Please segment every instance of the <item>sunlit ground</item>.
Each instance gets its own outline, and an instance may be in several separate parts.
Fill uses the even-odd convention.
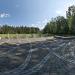
[[[73,39],[56,39],[58,38],[51,39],[47,38],[49,39],[45,39],[45,40],[25,43],[24,42],[22,43],[23,42],[16,44],[17,43],[12,44],[12,41],[11,44],[7,43],[2,43],[0,46],[0,75],[74,75],[75,73],[74,71],[75,69],[74,65],[75,67],[75,40]],[[8,40],[10,41],[12,40]]]

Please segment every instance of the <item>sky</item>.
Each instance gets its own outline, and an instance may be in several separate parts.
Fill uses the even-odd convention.
[[[48,22],[52,19],[51,18],[61,15],[59,16],[64,16],[65,18],[66,12],[68,7],[75,4],[75,0],[0,0],[0,25],[9,24],[7,25],[19,26],[23,26],[21,25],[25,26],[29,26],[40,27],[38,28],[43,29],[47,22]]]

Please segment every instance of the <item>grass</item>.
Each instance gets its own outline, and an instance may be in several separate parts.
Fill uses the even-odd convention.
[[[15,44],[11,43],[13,44],[9,43],[3,43],[0,45],[5,46],[12,46],[17,45]]]
[[[3,39],[10,39],[8,38],[12,39],[23,38],[30,38],[37,37],[41,37],[40,34],[0,34],[0,37]]]

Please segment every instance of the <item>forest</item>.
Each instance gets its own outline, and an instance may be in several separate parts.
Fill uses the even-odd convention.
[[[49,34],[56,34],[61,35],[66,34],[64,35],[68,34],[73,35],[75,34],[75,6],[73,5],[67,8],[69,9],[66,11],[66,18],[63,16],[58,16],[54,18],[52,18],[50,22],[48,22],[43,30],[43,33],[46,34],[46,33]]]
[[[16,27],[8,25],[4,25],[0,27],[0,34],[28,34],[37,33],[35,34],[39,33],[40,30],[38,29],[40,28],[32,27],[20,26],[21,27],[17,26]]]
[[[58,16],[54,18],[51,19],[45,26],[43,30],[41,30],[37,27],[32,27],[20,26],[16,26],[16,27],[8,25],[4,25],[0,26],[0,34],[9,34],[7,33],[12,34],[17,34],[15,33],[22,34],[30,34],[35,33],[35,34],[39,33],[48,34],[52,34],[57,35],[55,34],[59,35],[63,35],[64,33],[64,35],[68,34],[71,35],[75,35],[75,6],[73,5],[67,8],[69,9],[66,11],[66,17],[62,16]]]

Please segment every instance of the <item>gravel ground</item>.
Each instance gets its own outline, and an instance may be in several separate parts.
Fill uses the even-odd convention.
[[[4,41],[8,43],[14,43],[14,42],[18,44],[4,44],[6,45],[2,44],[0,46],[0,75],[75,75],[75,39],[55,39],[54,41],[54,38],[48,37],[47,38],[41,37],[42,38],[38,38],[22,39],[21,40],[19,39],[9,40],[3,39],[5,40],[1,40],[1,42],[5,42]]]

